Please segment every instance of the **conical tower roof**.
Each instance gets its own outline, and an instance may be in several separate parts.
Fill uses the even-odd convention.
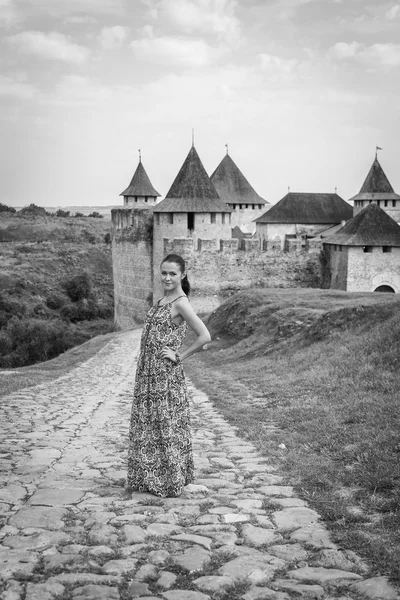
[[[375,159],[363,184],[358,194],[351,198],[352,201],[357,200],[370,200],[374,199],[379,200],[395,200],[400,199],[399,195],[395,193],[376,156]]]
[[[188,155],[165,198],[154,208],[154,212],[231,212],[230,208],[220,199],[218,193],[206,172],[195,148],[192,146]]]
[[[258,195],[227,152],[222,160],[210,178],[216,189],[221,199],[225,202],[230,204],[234,203],[238,204],[242,203],[249,204],[270,204]]]
[[[158,191],[153,187],[149,178],[142,164],[141,160],[139,160],[139,163],[133,176],[128,188],[121,193],[120,196],[145,196],[159,197],[160,195]]]
[[[325,239],[323,243],[336,244],[350,246],[393,246],[400,247],[400,226],[383,210],[375,203],[370,203],[351,219],[335,234]]]

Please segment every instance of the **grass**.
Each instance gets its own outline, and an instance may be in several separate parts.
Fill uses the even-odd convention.
[[[397,296],[386,294],[355,294],[317,290],[254,290],[240,293],[228,300],[210,316],[208,323],[214,340],[208,350],[185,362],[185,370],[196,386],[205,391],[230,423],[238,427],[242,436],[250,440],[286,475],[287,481],[295,485],[299,495],[318,511],[341,546],[355,551],[368,561],[373,574],[387,575],[393,582],[400,583],[400,413],[399,409],[400,371],[400,302]],[[271,431],[271,423],[278,427]]]

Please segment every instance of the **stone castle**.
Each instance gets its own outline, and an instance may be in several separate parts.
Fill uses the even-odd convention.
[[[273,206],[259,196],[227,153],[210,178],[207,174],[194,146],[192,146],[166,197],[158,202],[160,195],[153,186],[140,160],[129,187],[121,194],[124,199],[123,207],[112,210],[112,246],[116,328],[128,329],[141,324],[150,304],[162,295],[159,279],[159,267],[164,256],[172,252],[180,254],[185,258],[193,290],[191,298],[195,309],[200,312],[212,310],[228,295],[239,290],[254,287],[329,287],[351,291],[400,291],[400,225],[400,197],[393,190],[376,157],[359,194],[354,197],[354,218],[352,207],[336,194],[307,194],[289,193]]]

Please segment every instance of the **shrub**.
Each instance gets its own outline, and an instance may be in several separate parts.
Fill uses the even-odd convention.
[[[70,299],[74,302],[84,299],[89,297],[91,293],[92,287],[91,281],[89,275],[85,272],[84,272],[65,282],[64,285],[67,294]]]
[[[85,215],[83,213],[79,212],[75,212],[74,217],[78,218],[80,217],[84,217]]]
[[[96,211],[94,211],[88,215],[89,217],[98,218],[103,218],[103,215]]]
[[[40,207],[38,206],[33,203],[30,204],[30,205],[21,209],[20,212],[23,215],[41,216],[45,216],[48,214],[44,207]]]
[[[10,207],[2,203],[0,203],[0,213],[5,212],[12,213],[16,213],[16,209],[12,207]]]
[[[60,311],[60,315],[63,319],[71,321],[73,323],[79,321],[79,308],[77,304],[71,304],[71,303],[63,306]]]
[[[0,345],[2,349],[3,358],[0,362],[0,367],[5,365],[11,367],[28,365],[51,359],[73,346],[77,342],[74,338],[73,332],[67,324],[58,319],[54,320],[28,319],[23,320],[13,317],[9,322],[6,328],[1,333],[1,341]]]
[[[104,237],[104,242],[107,244],[111,244],[111,234],[108,232],[107,232]]]
[[[58,209],[55,214],[56,217],[69,217],[70,215],[70,211],[66,211],[61,209]]]
[[[65,298],[62,296],[55,293],[50,294],[46,299],[46,303],[47,307],[53,310],[56,310],[64,306],[65,302]]]

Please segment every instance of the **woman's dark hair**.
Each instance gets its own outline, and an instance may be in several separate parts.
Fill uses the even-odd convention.
[[[186,270],[185,261],[181,255],[175,254],[168,254],[163,260],[161,264],[165,262],[172,262],[178,265],[180,269],[181,273],[185,273]],[[186,274],[185,275],[182,280],[181,284],[183,292],[188,296],[189,296],[191,288],[189,281]]]

